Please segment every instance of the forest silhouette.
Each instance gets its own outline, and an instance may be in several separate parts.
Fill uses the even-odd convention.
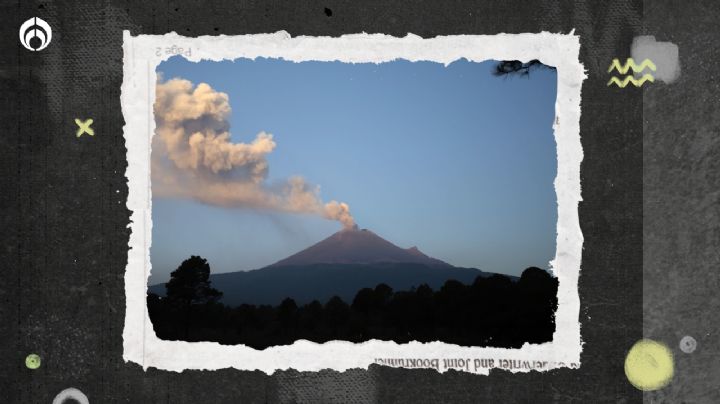
[[[300,306],[291,298],[286,298],[277,306],[244,304],[231,308],[220,302],[222,293],[212,288],[209,280],[210,268],[206,260],[194,255],[173,271],[167,285],[165,298],[153,293],[148,294],[148,311],[157,336],[163,340],[212,341],[227,345],[243,344],[259,350],[278,345],[288,345],[300,339],[321,343],[334,340],[362,342],[374,339],[392,341],[399,343],[440,341],[465,346],[520,347],[525,343],[541,343],[551,341],[555,328],[554,316],[557,306],[557,280],[544,270],[534,267],[526,268],[517,281],[502,275],[478,276],[471,285],[448,279],[437,291],[424,284],[405,291],[396,291],[384,284],[359,290],[351,303],[336,296],[323,303],[316,300]]]

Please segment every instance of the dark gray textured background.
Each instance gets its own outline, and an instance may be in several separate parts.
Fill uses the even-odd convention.
[[[711,32],[717,31],[718,6],[678,3],[641,2],[521,1],[290,1],[130,1],[110,0],[89,3],[20,1],[1,5],[0,95],[3,105],[0,122],[0,200],[2,204],[2,280],[0,284],[0,398],[8,403],[49,403],[60,390],[74,386],[87,394],[91,403],[411,402],[415,403],[460,402],[640,402],[644,396],[627,382],[623,370],[624,354],[643,334],[668,344],[676,355],[676,377],[666,389],[644,395],[647,402],[719,402],[717,357],[718,277],[712,274],[718,262],[718,114],[717,47]],[[119,95],[122,78],[122,29],[130,29],[133,35],[175,32],[189,36],[287,31],[293,35],[337,35],[374,31],[403,37],[408,31],[422,36],[532,32],[569,32],[574,28],[581,39],[581,60],[589,75],[582,88],[581,136],[585,155],[581,172],[583,197],[579,210],[585,242],[580,283],[582,336],[585,343],[580,370],[561,369],[546,373],[513,374],[494,370],[490,376],[372,367],[367,371],[303,373],[287,371],[268,376],[260,372],[146,371],[121,359],[129,212],[126,208],[125,153]],[[606,87],[611,58],[629,58],[632,37],[645,33],[679,45],[683,72],[675,84],[649,83],[643,89]],[[21,22],[37,15],[53,27],[53,43],[36,54],[19,46],[17,32]],[[74,118],[93,118],[96,136],[76,138]],[[681,352],[676,344],[683,335],[693,335],[700,345],[692,355]],[[27,370],[24,357],[36,352],[44,359],[41,369]]]
[[[672,349],[675,359],[675,379],[665,389],[645,394],[645,403],[720,403],[720,276],[718,272],[720,261],[720,75],[717,70],[720,53],[717,34],[720,30],[720,2],[676,2],[673,6],[646,1],[644,13],[644,31],[662,41],[668,41],[678,44],[682,71],[678,80],[669,85],[650,85],[644,90],[643,99],[643,244],[644,336],[664,342]],[[689,354],[679,350],[679,340],[687,335],[697,339],[697,349]]]

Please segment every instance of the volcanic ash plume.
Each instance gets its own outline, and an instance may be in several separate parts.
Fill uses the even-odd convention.
[[[154,196],[193,199],[211,205],[227,207],[244,207],[285,212],[315,214],[341,223],[346,228],[353,228],[355,223],[346,203],[334,201],[323,203],[319,194],[319,187],[308,184],[302,177],[296,176],[279,183],[267,183],[268,168],[266,156],[272,152],[276,145],[271,134],[260,132],[251,143],[233,143],[230,138],[228,119],[231,111],[227,94],[216,91],[203,82],[195,87],[189,80],[174,79],[157,84],[155,105],[156,131],[152,144],[152,187]]]
[[[334,200],[324,205],[324,216],[329,219],[334,220],[340,221],[345,229],[351,229],[356,228],[355,222],[349,210],[349,206],[345,203],[340,203]]]

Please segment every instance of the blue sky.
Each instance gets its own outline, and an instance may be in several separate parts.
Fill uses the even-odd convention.
[[[473,63],[462,59],[446,67],[438,63],[398,61],[380,64],[347,64],[336,62],[291,62],[267,59],[191,63],[177,56],[157,67],[164,80],[183,77],[194,84],[207,83],[215,90],[228,94],[231,108],[230,127],[233,142],[250,142],[260,130],[273,134],[277,147],[268,157],[270,182],[298,174],[321,187],[321,199],[348,202],[359,227],[369,229],[401,247],[417,246],[425,253],[455,265],[517,275],[528,266],[547,268],[555,253],[557,206],[553,182],[556,175],[556,147],[552,131],[556,93],[556,73],[552,70],[539,70],[526,77],[500,78],[491,74],[495,62]],[[181,261],[193,254],[208,258],[213,273],[255,269],[272,263],[313,244],[341,229],[338,223],[313,216],[211,206],[188,200],[153,198],[152,283],[164,282]]]

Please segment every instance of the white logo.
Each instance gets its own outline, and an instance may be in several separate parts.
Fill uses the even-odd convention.
[[[51,41],[52,35],[52,30],[47,22],[37,17],[33,17],[22,24],[20,28],[19,35],[20,41],[23,46],[29,50],[34,51],[40,51],[47,47]]]

